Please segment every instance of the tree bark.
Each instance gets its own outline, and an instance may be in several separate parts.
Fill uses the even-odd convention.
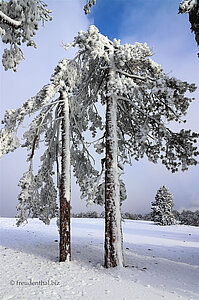
[[[123,266],[123,243],[122,232],[121,219],[120,196],[119,169],[118,168],[118,146],[117,123],[117,100],[116,96],[112,95],[107,97],[106,110],[106,160],[105,183],[105,266],[106,268],[119,266]],[[114,76],[114,73],[109,72],[108,80],[109,81],[112,75]],[[108,82],[107,83],[107,90],[108,88]]]
[[[60,262],[69,261],[71,260],[71,248],[70,225],[70,205],[71,183],[71,175],[70,152],[70,128],[69,109],[68,96],[66,91],[60,91],[60,100],[64,100],[64,104],[63,104],[61,113],[63,118],[62,121],[61,131],[62,137],[62,143],[61,166],[61,171],[60,192],[60,258]]]

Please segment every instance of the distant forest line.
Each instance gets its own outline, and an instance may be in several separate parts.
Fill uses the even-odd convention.
[[[181,213],[176,210],[173,211],[176,220],[178,224],[195,226],[199,226],[199,210],[193,211],[195,212],[188,210],[183,210]],[[135,214],[127,212],[123,213],[122,214],[122,218],[125,219],[136,220],[140,220],[151,221],[151,213],[143,214]],[[72,217],[75,218],[104,218],[105,215],[104,212],[100,213],[98,213],[95,211],[88,211],[90,212],[72,213]]]

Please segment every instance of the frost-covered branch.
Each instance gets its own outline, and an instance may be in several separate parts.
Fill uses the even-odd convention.
[[[182,130],[178,135],[165,126],[165,122],[175,121],[182,122],[181,117],[185,115],[191,101],[194,100],[184,96],[186,91],[193,92],[197,87],[193,84],[189,84],[173,78],[169,78],[163,71],[161,67],[151,59],[152,53],[146,44],[135,43],[134,45],[125,44],[121,46],[119,41],[115,40],[111,43],[99,33],[95,27],[92,25],[86,33],[81,31],[75,39],[74,44],[85,50],[83,67],[89,71],[91,70],[92,62],[97,59],[102,62],[98,71],[98,75],[93,74],[89,77],[87,82],[89,89],[86,96],[94,100],[94,97],[101,99],[102,104],[106,104],[106,97],[113,95],[117,96],[119,109],[118,116],[119,116],[118,125],[123,134],[123,138],[120,142],[121,158],[124,153],[124,161],[127,160],[126,151],[137,159],[146,154],[151,161],[156,162],[161,157],[160,153],[165,151],[164,142],[170,150],[166,152],[162,162],[173,171],[177,171],[176,163],[173,154],[169,157],[169,153],[177,151],[175,156],[179,158],[177,165],[182,164],[182,170],[186,169],[188,165],[197,164],[194,156],[198,155],[194,145],[198,134],[192,132],[184,134]],[[103,76],[107,77],[107,72],[110,68],[110,61],[114,59],[113,75],[108,84],[108,92],[103,81],[97,93],[94,93],[94,88],[93,81],[98,80]],[[184,159],[177,154],[178,152],[187,157],[187,162],[184,164]],[[176,139],[176,143],[173,143],[175,150],[171,150],[171,140]],[[185,143],[182,142],[182,135],[186,136],[187,148]],[[82,95],[87,91],[85,90]]]
[[[11,18],[1,11],[0,12],[0,20],[4,22],[3,23],[9,24],[10,25],[14,27],[18,27],[21,26],[22,22],[22,21],[15,20]]]
[[[5,70],[11,69],[16,72],[17,66],[23,58],[23,53],[21,49],[21,44],[25,42],[27,46],[32,46],[36,48],[36,44],[32,39],[38,29],[40,22],[49,21],[53,19],[50,15],[51,11],[47,9],[47,5],[43,1],[39,0],[11,0],[7,1],[0,1],[0,32],[2,39],[2,43],[10,46],[10,48],[5,48],[3,52],[2,61]]]
[[[39,113],[30,124],[29,130],[24,133],[24,137],[25,141],[22,146],[27,148],[29,152],[28,159],[31,164],[31,169],[22,177],[20,186],[22,190],[19,196],[19,204],[17,210],[18,224],[24,222],[28,216],[38,217],[43,221],[48,224],[52,217],[58,216],[57,203],[56,205],[57,190],[54,184],[54,164],[56,164],[57,174],[57,183],[58,191],[60,188],[60,168],[59,168],[61,152],[60,139],[60,126],[64,116],[61,116],[61,108],[65,100],[61,98],[54,100],[56,93],[65,90],[69,93],[69,108],[71,127],[71,138],[72,148],[77,150],[72,152],[74,171],[81,189],[82,197],[86,197],[90,202],[93,195],[91,188],[92,184],[96,181],[99,175],[97,170],[94,169],[93,164],[94,159],[89,152],[82,133],[87,130],[88,126],[89,120],[100,127],[101,125],[99,116],[94,103],[91,104],[92,108],[87,105],[85,100],[78,92],[85,82],[80,69],[80,65],[74,60],[68,60],[66,59],[59,62],[51,78],[51,83],[43,87],[36,96],[32,97],[22,105],[22,107],[16,110],[7,111],[3,122],[5,126],[0,132],[1,144],[2,149],[0,149],[3,154],[13,151],[20,146],[16,134],[18,129],[22,124],[25,117],[33,115],[39,111]],[[33,155],[36,159],[36,150],[42,142],[41,135],[43,135],[43,140],[46,150],[41,158],[42,164],[36,175],[32,172]],[[25,181],[29,177],[28,186],[25,185]],[[74,160],[74,153],[79,155]]]
[[[69,60],[66,59],[59,62],[51,79],[51,84],[46,85],[35,95],[37,96],[32,97],[23,104],[21,108],[14,110],[10,110],[6,111],[4,118],[2,122],[5,126],[4,131],[1,132],[2,136],[1,138],[9,145],[10,141],[10,137],[12,136],[11,132],[17,132],[19,126],[21,126],[26,116],[30,116],[40,110],[42,110],[40,117],[36,118],[33,122],[33,127],[38,128],[40,124],[40,118],[45,119],[47,112],[51,111],[53,107],[56,103],[52,102],[51,105],[50,103],[51,99],[53,99],[55,95],[65,83],[70,85],[72,89],[74,84],[75,71],[77,75],[78,70],[75,64]],[[52,107],[49,108],[45,106],[48,104]],[[9,152],[9,148],[6,151],[7,154]],[[32,135],[35,136],[35,133]]]
[[[198,1],[199,0],[184,0],[180,2],[179,9],[179,13],[188,13],[197,5]]]
[[[125,76],[129,77],[133,79],[136,79],[145,81],[146,79],[146,77],[142,77],[137,75],[130,74],[121,70],[116,69],[115,71]]]

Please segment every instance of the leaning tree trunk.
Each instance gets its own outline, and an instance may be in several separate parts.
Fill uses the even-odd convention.
[[[105,267],[109,268],[110,267],[123,266],[123,243],[121,221],[120,194],[119,172],[118,167],[118,146],[117,123],[117,97],[113,95],[106,98],[106,112],[106,160],[105,183]],[[112,74],[110,73],[108,79],[109,80]]]
[[[61,171],[60,194],[60,258],[60,262],[67,261],[71,261],[71,249],[70,226],[70,204],[71,182],[71,175],[70,152],[70,128],[69,109],[68,96],[66,91],[60,91],[60,100],[64,100],[62,108],[62,128],[61,126],[62,132],[62,142],[61,165]]]

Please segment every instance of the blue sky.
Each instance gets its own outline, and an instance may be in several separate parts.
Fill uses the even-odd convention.
[[[196,83],[199,87],[199,61],[197,57],[197,49],[194,36],[190,31],[190,26],[187,15],[177,15],[179,1],[175,0],[97,0],[97,4],[92,9],[91,15],[85,16],[82,10],[84,0],[49,0],[48,3],[53,12],[53,21],[39,30],[35,38],[38,45],[37,50],[24,47],[25,60],[19,65],[17,74],[10,71],[5,72],[0,65],[0,84],[1,120],[6,109],[17,108],[30,97],[37,93],[42,86],[47,83],[58,61],[63,58],[72,56],[74,52],[66,52],[61,46],[62,40],[66,43],[71,42],[79,30],[86,30],[90,24],[95,24],[102,34],[106,35],[111,39],[115,38],[120,39],[122,43],[146,42],[153,50],[153,59],[162,65],[166,73],[184,80]],[[128,194],[128,198],[123,205],[123,210],[133,212],[149,212],[153,200],[157,190],[161,185],[166,185],[174,195],[175,207],[180,210],[184,209],[199,209],[199,187],[198,183],[199,173],[199,167],[192,167],[188,172],[172,174],[159,164],[155,165],[144,159],[139,162],[132,161],[132,166],[126,166],[124,178]],[[17,203],[17,195],[19,191],[17,184],[23,172],[27,171],[26,152],[22,148],[15,152],[5,156],[0,163],[0,215],[5,216],[14,216]],[[187,117],[188,121],[186,127],[199,132],[198,118],[199,106],[198,90],[194,95],[196,99],[191,105]],[[83,200],[79,200],[79,193],[73,179],[72,194],[72,206],[75,213],[86,209]],[[91,211],[97,207],[91,207]]]
[[[161,25],[162,15],[168,17],[168,24],[171,15],[175,15],[178,9],[178,5],[179,1],[171,0],[162,1],[158,0],[140,0],[136,1],[130,0],[113,0],[109,1],[97,1],[96,7],[95,5],[92,10],[91,17],[94,17],[94,21],[96,25],[100,30],[100,32],[107,36],[111,39],[132,34],[138,37],[140,41],[146,41],[149,34],[150,36],[152,32],[157,31],[157,26],[160,27]],[[156,20],[154,23],[154,18]],[[170,31],[170,28],[167,29]]]

